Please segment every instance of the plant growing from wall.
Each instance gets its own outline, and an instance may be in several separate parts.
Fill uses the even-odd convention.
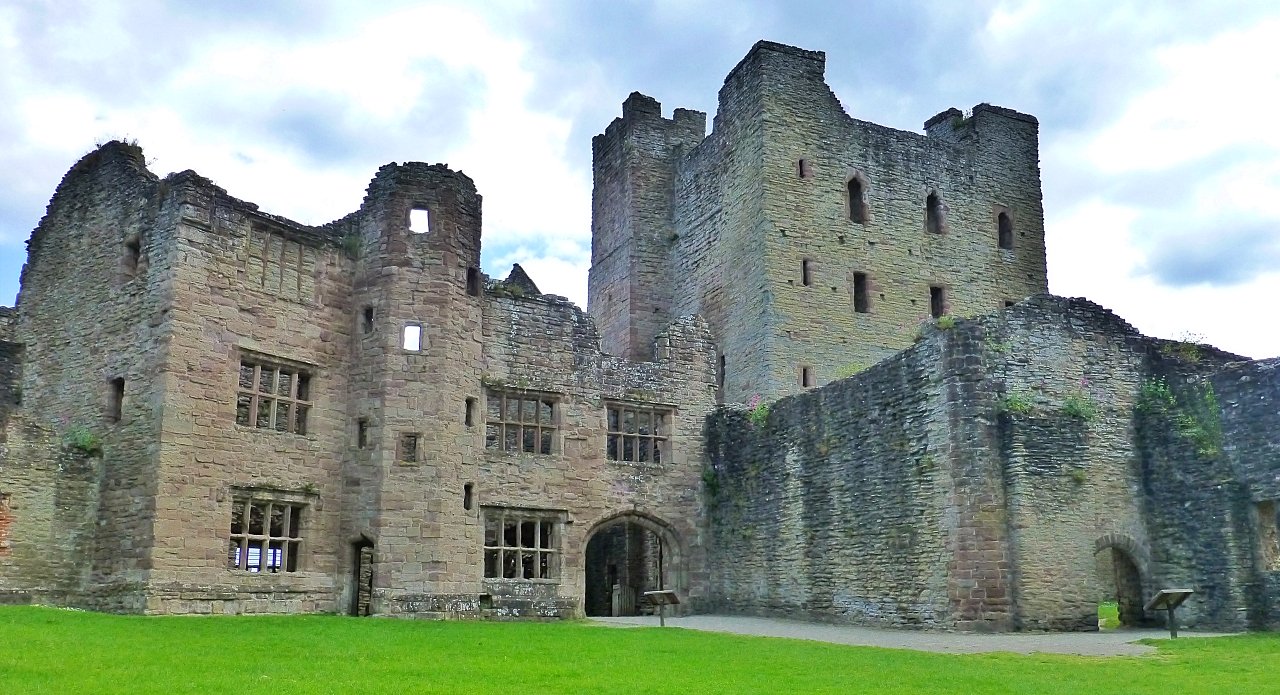
[[[1162,377],[1145,380],[1140,390],[1136,407],[1139,412],[1160,417],[1171,424],[1180,437],[1192,444],[1199,455],[1208,458],[1216,458],[1222,455],[1223,437],[1219,404],[1213,386],[1205,380],[1197,380],[1176,393]]]
[[[99,437],[85,427],[77,425],[69,428],[64,434],[62,441],[64,448],[76,451],[85,456],[97,456],[102,454],[102,443]]]
[[[845,379],[863,371],[869,366],[864,363],[860,362],[851,362],[836,370],[835,375],[835,379]]]
[[[955,317],[948,314],[943,315],[938,317],[936,321],[937,327],[942,330],[949,330],[954,328],[956,324],[956,320]]]
[[[748,407],[747,417],[754,427],[760,428],[764,426],[767,422],[770,410],[770,405],[762,399],[761,395],[757,394],[752,396],[747,405]]]
[[[1087,379],[1081,378],[1078,387],[1066,395],[1062,404],[1062,413],[1067,416],[1085,421],[1091,421],[1097,418],[1097,407],[1093,399],[1086,391],[1089,384]]]
[[[352,233],[343,236],[341,240],[341,244],[344,252],[352,259],[359,259],[362,246],[362,240],[359,234]]]
[[[1028,415],[1032,413],[1034,406],[1029,395],[1022,392],[1012,392],[1004,396],[998,404],[999,412],[1014,415]]]
[[[1087,478],[1085,471],[1082,469],[1077,468],[1072,470],[1070,473],[1070,477],[1073,482],[1078,485],[1083,485]]]

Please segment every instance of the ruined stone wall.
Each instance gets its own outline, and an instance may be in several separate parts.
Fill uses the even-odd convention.
[[[767,412],[720,411],[709,421],[712,599],[716,611],[789,616],[898,627],[955,627],[961,618],[959,575],[965,573],[965,600],[975,587],[993,587],[992,609],[1000,602],[994,590],[1001,577],[972,574],[972,569],[959,567],[958,546],[980,538],[952,504],[967,488],[966,461],[954,457],[946,428],[951,388],[944,336],[936,336],[850,379],[776,402]],[[979,619],[994,620],[997,609]]]
[[[173,261],[169,242],[172,226],[158,203],[165,185],[146,169],[140,148],[114,141],[85,156],[65,176],[31,239],[17,306],[16,341],[24,345],[21,387],[23,416],[28,423],[88,450],[101,449],[101,470],[110,470],[94,497],[76,497],[96,507],[83,513],[99,515],[95,541],[75,558],[83,564],[76,571],[89,589],[76,600],[80,605],[125,610],[142,609],[142,590],[149,571],[160,407],[163,400],[167,329],[165,319],[170,297],[168,278]],[[32,461],[48,460],[47,452],[40,446],[30,452]],[[124,386],[122,395],[114,392],[113,382]]]
[[[1228,546],[1240,558],[1237,568],[1248,579],[1244,589],[1247,606],[1246,618],[1251,628],[1280,629],[1280,535],[1276,532],[1280,523],[1280,442],[1276,437],[1280,424],[1280,360],[1270,359],[1226,365],[1211,374],[1208,380],[1221,411],[1223,456],[1230,466],[1232,480],[1238,483],[1220,488],[1237,495],[1232,520],[1241,525],[1239,549]]]
[[[6,421],[0,442],[0,603],[31,603],[85,605],[83,594],[94,547],[100,481],[104,463],[101,458],[63,447],[58,434],[15,415]]]
[[[1096,630],[1098,603],[1118,598],[1113,576],[1102,576],[1098,566],[1117,548],[1133,561],[1140,573],[1146,598],[1153,592],[1151,547],[1140,490],[1142,480],[1131,421],[1145,371],[1146,346],[1135,330],[1110,312],[1088,301],[1038,296],[983,321],[986,358],[999,399],[998,408],[1012,550],[1011,563],[1016,573],[1016,626],[1023,629]]]

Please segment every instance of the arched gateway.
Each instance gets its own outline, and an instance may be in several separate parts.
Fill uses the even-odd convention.
[[[649,609],[643,592],[664,589],[674,590],[683,597],[686,581],[684,567],[684,551],[677,535],[670,525],[657,518],[638,512],[624,512],[603,520],[595,525],[588,534],[585,551],[584,612],[590,616],[637,615]]]

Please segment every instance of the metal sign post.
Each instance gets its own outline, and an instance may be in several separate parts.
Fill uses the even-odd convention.
[[[660,627],[665,627],[665,610],[667,605],[678,605],[680,602],[674,591],[670,590],[657,590],[655,591],[645,591],[643,595],[650,600],[652,604],[657,606],[660,619]]]
[[[1175,609],[1183,603],[1195,591],[1190,589],[1162,589],[1146,604],[1145,609],[1149,611],[1163,609],[1167,610],[1167,623],[1172,639],[1177,639],[1177,625]]]

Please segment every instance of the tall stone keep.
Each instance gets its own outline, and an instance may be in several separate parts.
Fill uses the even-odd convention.
[[[925,136],[850,118],[824,80],[825,54],[762,41],[731,71],[722,87],[712,133],[699,141],[701,115],[678,108],[671,120],[662,119],[658,102],[632,93],[622,113],[595,142],[595,183],[590,310],[601,329],[603,344],[619,354],[633,354],[668,316],[696,313],[705,316],[717,337],[722,398],[732,401],[780,397],[854,373],[913,343],[920,324],[942,315],[981,315],[1047,289],[1036,118],[983,103],[967,114],[951,108],[928,120]]]

